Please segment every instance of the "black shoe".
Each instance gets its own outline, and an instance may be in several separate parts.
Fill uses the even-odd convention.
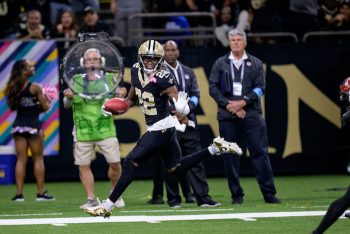
[[[48,195],[47,191],[43,191],[45,192],[42,194],[37,194],[37,195],[36,201],[51,201],[55,200],[55,197],[54,197],[50,195]]]
[[[177,201],[179,200],[174,199],[170,201],[168,201],[168,204],[171,209],[172,208],[177,209],[182,207],[181,204],[181,202]]]
[[[281,203],[281,200],[276,197],[277,196],[271,195],[266,195],[265,197],[264,195],[264,199],[266,203],[274,204],[278,204]]]
[[[347,212],[347,214],[346,212],[344,216],[348,218],[350,218],[350,212]]]
[[[146,202],[149,204],[164,204],[164,201],[162,197],[160,196],[155,197],[157,198],[153,198]]]
[[[182,207],[181,204],[182,203],[176,203],[169,205],[169,207],[174,209],[178,209]]]
[[[189,193],[186,197],[185,202],[188,203],[195,203],[196,201],[196,200],[193,194],[191,193]]]
[[[233,197],[232,202],[232,204],[242,204],[244,200],[242,196],[236,196],[238,197]]]
[[[17,196],[17,194],[10,200],[17,202],[24,202],[24,198],[23,194],[18,194]]]
[[[204,207],[216,207],[221,206],[221,203],[211,200],[209,201],[204,203],[197,206]]]

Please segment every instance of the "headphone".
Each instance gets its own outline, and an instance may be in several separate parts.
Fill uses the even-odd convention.
[[[87,54],[91,52],[96,52],[99,58],[100,58],[100,62],[101,66],[105,66],[105,58],[101,56],[100,51],[98,49],[94,48],[89,48],[91,49],[86,50],[84,53],[83,57],[80,58],[80,66],[83,67],[85,63],[85,60],[84,59]]]

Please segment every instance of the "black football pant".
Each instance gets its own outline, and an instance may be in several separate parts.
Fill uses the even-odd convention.
[[[186,174],[192,189],[198,205],[204,204],[208,202],[212,201],[212,199],[209,195],[209,187],[207,181],[205,169],[203,162],[199,162],[188,170]],[[185,157],[199,151],[201,149],[201,145],[199,131],[191,127],[187,127],[185,132],[177,132],[177,138],[179,142],[181,149],[182,153]],[[177,198],[179,194],[178,180],[171,178],[166,179],[167,183],[167,188],[168,200],[171,200],[171,198]],[[174,176],[169,175],[173,178]]]
[[[350,207],[350,187],[349,187],[344,195],[336,200],[331,204],[321,222],[317,228],[313,232],[313,234],[320,234],[327,230],[346,210],[346,209]]]
[[[168,192],[169,190],[169,186],[168,188],[169,183],[176,183],[177,185],[178,177],[172,176],[176,178],[174,182],[170,182],[168,181],[172,179],[171,178],[167,178],[170,176],[165,167],[161,157],[161,155],[156,155],[156,156],[152,158],[153,172],[154,172],[153,177],[153,184],[152,199],[155,200],[160,197],[163,197],[163,193],[164,183],[165,177],[167,177],[166,181],[167,193],[168,200],[174,200],[174,202],[181,203],[181,198],[179,194],[179,192]],[[186,197],[190,195],[191,191],[191,189],[186,175],[187,173],[183,174],[185,175],[180,176],[179,180],[183,196]]]
[[[147,131],[138,141],[136,145],[127,156],[123,164],[122,175],[109,198],[114,203],[121,195],[133,180],[136,176],[137,171],[140,165],[147,161],[159,152],[162,156],[166,167],[173,174],[178,176],[184,174],[190,168],[211,155],[208,149],[206,148],[186,157],[181,158],[181,152],[179,144],[176,137],[176,132],[175,127],[160,131]]]

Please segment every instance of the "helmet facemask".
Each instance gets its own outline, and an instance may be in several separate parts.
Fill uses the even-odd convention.
[[[163,63],[164,59],[160,57],[145,56],[141,56],[140,59],[140,61],[142,68],[147,75],[151,75],[152,74],[156,71],[160,69]]]

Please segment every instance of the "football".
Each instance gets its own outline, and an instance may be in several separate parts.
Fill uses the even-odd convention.
[[[128,111],[129,107],[129,106],[126,101],[122,98],[110,98],[112,99],[108,99],[104,104],[104,110],[110,112],[114,115],[119,115],[123,114]]]

